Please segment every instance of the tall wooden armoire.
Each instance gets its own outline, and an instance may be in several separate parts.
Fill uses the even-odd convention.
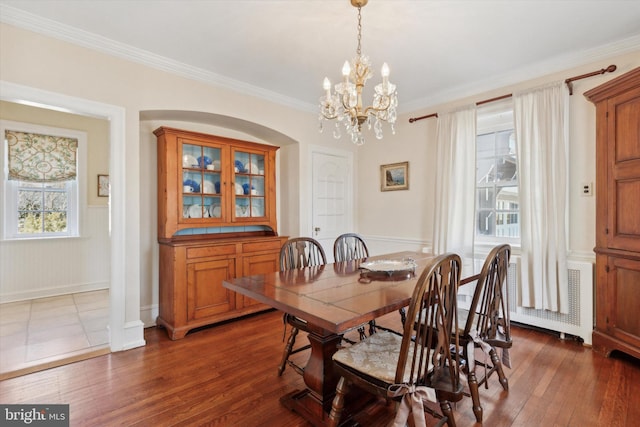
[[[594,349],[608,355],[615,349],[640,358],[640,67],[584,93],[586,97],[596,105],[596,169],[596,278],[595,301],[596,323],[592,338]]]

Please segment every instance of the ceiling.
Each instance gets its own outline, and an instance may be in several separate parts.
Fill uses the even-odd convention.
[[[342,63],[356,54],[357,11],[348,0],[161,0],[0,0],[0,21],[77,43],[182,75],[263,97],[313,112],[322,93],[322,80],[326,75],[335,83],[341,77]],[[362,53],[370,57],[375,74],[367,89],[380,81],[379,67],[386,61],[391,69],[390,81],[398,85],[400,111],[412,111],[592,62],[603,61],[612,56],[640,50],[640,1],[518,0],[481,1],[371,0],[362,10]]]

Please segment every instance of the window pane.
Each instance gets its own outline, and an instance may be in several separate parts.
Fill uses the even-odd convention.
[[[510,131],[496,133],[496,182],[515,181],[517,177],[516,172],[515,139],[514,132]]]
[[[477,137],[477,148],[476,146],[477,165],[476,182],[479,184],[493,182],[492,172],[495,168],[494,145],[494,134],[487,134],[485,135],[481,135]]]
[[[493,211],[487,210],[477,211],[477,234],[481,235],[485,235],[489,236],[494,235],[495,225],[495,216]]]
[[[44,226],[44,231],[47,232],[52,233],[67,232],[67,217],[66,212],[50,212],[45,215]]]
[[[22,190],[18,192],[18,211],[37,211],[42,210],[42,191],[28,191]]]
[[[40,212],[19,212],[18,225],[18,233],[22,234],[26,234],[41,233],[43,228],[42,223],[42,216]]]
[[[518,186],[504,186],[502,187],[497,187],[496,189],[498,193],[496,200],[496,204],[495,208],[499,210],[519,210],[519,201]]]
[[[477,196],[477,210],[490,209],[495,209],[495,202],[494,191],[495,191],[493,187],[487,187],[483,188],[479,188],[476,190]]]
[[[496,227],[496,236],[507,237],[520,238],[519,212],[513,213],[501,213],[497,215],[500,219]]]
[[[67,207],[67,197],[66,193],[56,192],[50,192],[48,190],[45,194],[45,210],[52,211],[65,211],[66,213]]]

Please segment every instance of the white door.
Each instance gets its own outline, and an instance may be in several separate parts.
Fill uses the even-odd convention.
[[[329,262],[333,262],[333,242],[338,235],[348,232],[353,232],[353,189],[352,156],[349,152],[330,153],[322,151],[312,151],[312,236],[321,243],[326,253]]]

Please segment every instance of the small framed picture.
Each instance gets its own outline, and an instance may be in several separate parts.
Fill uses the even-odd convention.
[[[381,180],[381,191],[408,190],[409,188],[409,162],[401,162],[392,164],[382,165],[380,166]]]
[[[108,197],[110,193],[110,190],[109,175],[98,175],[98,184],[97,182],[98,190],[98,196],[101,197]]]

